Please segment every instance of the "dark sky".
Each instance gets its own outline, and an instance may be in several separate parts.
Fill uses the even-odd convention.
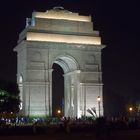
[[[140,12],[139,3],[134,0],[95,0],[34,0],[7,0],[3,1],[1,0],[0,9],[0,80],[12,81],[16,81],[16,54],[13,50],[17,43],[18,38],[18,34],[24,29],[25,25],[25,21],[26,17],[31,17],[32,11],[45,11],[55,6],[63,6],[64,8],[74,12],[79,12],[80,14],[87,15],[91,14],[93,18],[94,29],[99,30],[102,38],[102,43],[107,46],[103,51],[102,61],[103,63],[103,70],[104,92],[110,95],[112,94],[120,97],[120,96],[126,99],[130,96],[136,96],[140,98],[137,94],[140,94],[140,62],[139,64],[140,56],[140,45],[139,41],[140,29]]]

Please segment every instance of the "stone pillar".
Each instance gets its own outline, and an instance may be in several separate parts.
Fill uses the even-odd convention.
[[[52,73],[53,69],[49,69],[49,88],[48,86],[49,90],[49,98],[50,96],[49,103],[49,115],[52,116]]]
[[[70,99],[70,80],[68,75],[66,74],[64,74],[64,116],[69,117],[70,117],[70,102],[71,104]]]

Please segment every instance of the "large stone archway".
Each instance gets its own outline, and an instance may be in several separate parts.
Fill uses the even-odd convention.
[[[75,59],[69,56],[60,56],[52,63],[55,63],[61,66],[64,72],[64,116],[69,117],[74,117],[78,116],[81,117],[78,115],[80,108],[78,103],[79,101],[78,102],[79,97],[78,99],[79,90],[78,90],[80,87],[79,76],[79,72],[80,72],[78,64]]]
[[[46,12],[33,12],[31,19],[27,19],[26,24],[26,28],[20,33],[18,43],[14,50],[18,52],[17,59],[17,80],[20,87],[20,76],[22,75],[23,79],[22,84],[22,91],[21,95],[23,102],[23,107],[21,111],[24,115],[43,116],[52,116],[52,65],[55,63],[61,66],[64,72],[64,95],[65,99],[64,106],[64,115],[72,117],[91,116],[88,110],[93,110],[90,108],[95,108],[98,116],[103,114],[102,76],[101,65],[101,50],[105,47],[101,43],[101,39],[98,31],[93,30],[93,24],[90,16],[82,16],[77,13],[73,13],[67,10],[60,8],[55,8]],[[97,102],[97,97],[100,96],[100,102]]]

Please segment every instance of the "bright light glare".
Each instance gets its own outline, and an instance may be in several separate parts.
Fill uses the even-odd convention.
[[[132,111],[134,109],[131,107],[130,106],[129,111]]]
[[[98,103],[99,102],[100,102],[101,99],[99,95],[97,98]]]
[[[61,110],[57,110],[57,113],[60,114],[61,112]]]

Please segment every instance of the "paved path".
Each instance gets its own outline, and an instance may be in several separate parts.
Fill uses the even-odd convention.
[[[24,135],[18,136],[0,136],[0,140],[140,140],[140,130],[129,130],[127,131],[122,131],[114,132],[109,135],[104,134],[97,136],[96,137],[95,133],[83,133],[85,134],[80,133],[64,134],[65,133],[54,134],[38,135],[28,135],[22,136]]]

